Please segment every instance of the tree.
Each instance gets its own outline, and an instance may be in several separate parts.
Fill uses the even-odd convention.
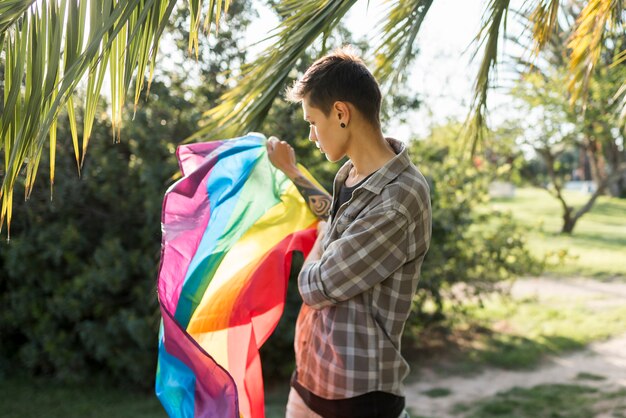
[[[112,82],[112,131],[115,139],[119,141],[121,114],[133,75],[138,74],[134,97],[136,106],[144,86],[144,76],[148,67],[152,75],[157,57],[158,45],[165,26],[178,2],[174,0],[83,1],[75,0],[29,0],[21,2],[0,0],[0,44],[6,60],[5,89],[0,146],[5,155],[5,168],[0,195],[2,199],[0,225],[11,220],[14,187],[22,167],[26,166],[26,197],[30,195],[45,142],[56,143],[56,121],[63,107],[67,107],[71,123],[75,126],[73,91],[83,78],[87,77],[83,142],[79,145],[76,128],[72,129],[74,153],[79,168],[83,164],[104,74],[108,67]],[[332,32],[357,0],[313,1],[281,0],[272,2],[280,12],[280,26],[270,33],[274,41],[256,60],[232,75],[236,82],[232,89],[222,95],[218,105],[207,112],[204,125],[191,139],[217,132],[242,132],[253,130],[261,124],[291,70],[308,46]],[[568,86],[574,101],[585,100],[590,78],[604,48],[604,35],[608,27],[623,28],[624,1],[606,0],[589,0],[581,10],[569,43],[568,68],[571,78]],[[413,57],[416,36],[434,0],[397,0],[390,3],[374,53],[375,73],[382,82],[393,84]],[[471,114],[468,120],[469,131],[475,139],[484,131],[488,92],[493,83],[493,72],[511,0],[488,0],[481,30],[476,39],[484,51],[476,81]],[[535,0],[527,3],[532,13],[532,35],[536,51],[543,49],[555,28],[561,4],[560,0]],[[189,52],[197,54],[199,46],[198,36],[202,14],[206,16],[204,26],[208,30],[214,20],[216,28],[231,4],[231,0],[190,1]],[[50,182],[54,183],[54,155],[50,157]],[[616,59],[626,59],[625,52]],[[88,37],[82,37],[88,27]]]
[[[563,221],[561,232],[569,234],[573,232],[578,220],[591,209],[599,196],[607,192],[608,187],[616,183],[626,171],[624,160],[624,150],[617,151],[619,160],[616,166],[606,164],[603,150],[620,148],[619,141],[624,139],[619,129],[611,129],[611,124],[606,122],[611,113],[598,113],[607,104],[599,97],[589,100],[586,113],[575,114],[567,103],[567,98],[559,93],[563,88],[563,77],[553,77],[545,79],[533,75],[525,77],[524,86],[516,89],[514,94],[523,101],[519,114],[531,115],[524,121],[525,125],[532,119],[532,128],[525,127],[519,137],[519,142],[531,145],[545,166],[546,178],[537,176],[529,178],[535,185],[544,188],[561,204]],[[595,184],[595,189],[585,204],[577,208],[570,205],[563,192],[566,181],[573,179],[573,174],[582,163],[583,167],[587,161],[590,167],[589,173]]]
[[[535,183],[543,186],[561,203],[563,220],[562,233],[572,233],[577,221],[592,208],[597,198],[611,189],[617,195],[623,194],[622,183],[626,170],[625,127],[616,110],[618,106],[615,94],[626,75],[626,67],[623,63],[618,65],[613,64],[626,43],[626,35],[622,32],[615,33],[610,31],[605,34],[606,49],[598,59],[595,71],[588,82],[585,102],[572,102],[567,87],[568,75],[565,58],[566,40],[572,37],[574,27],[568,27],[567,22],[573,22],[577,13],[571,9],[566,24],[559,25],[535,64],[529,69],[526,65],[522,66],[520,81],[513,91],[513,96],[520,99],[521,106],[517,113],[526,115],[526,120],[517,122],[522,129],[521,141],[531,145],[544,162],[548,176],[549,188],[539,182]],[[597,188],[585,204],[578,209],[569,205],[563,193],[564,182],[574,170],[563,170],[564,159],[573,152],[577,153],[582,161],[588,161],[592,178]]]

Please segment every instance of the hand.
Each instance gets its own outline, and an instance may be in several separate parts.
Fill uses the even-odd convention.
[[[320,259],[322,254],[322,242],[326,234],[328,227],[327,221],[319,221],[317,228],[317,235],[316,240],[306,261],[316,261]]]
[[[326,234],[328,227],[328,223],[325,221],[320,221],[317,226],[317,232],[318,234],[317,239],[321,242],[324,238]]]
[[[291,146],[286,142],[280,140],[272,135],[267,142],[267,148],[269,160],[274,166],[282,171],[291,178],[296,177],[299,173],[296,164],[295,152]]]
[[[304,263],[318,261],[322,255],[322,242],[324,238],[327,231],[327,222],[323,221],[319,221],[317,228],[317,236],[313,246]]]

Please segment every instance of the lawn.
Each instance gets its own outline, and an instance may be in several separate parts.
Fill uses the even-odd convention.
[[[553,385],[540,385],[529,389],[516,388],[500,393],[493,397],[470,405],[457,405],[455,409],[459,417],[470,418],[529,418],[548,417],[579,418],[602,417],[622,418],[626,416],[626,389],[622,389],[607,391],[600,391],[593,387],[575,384],[571,385],[557,384]]]
[[[121,388],[101,382],[87,382],[83,384],[63,384],[47,379],[27,379],[12,378],[4,380],[0,379],[0,417],[5,418],[151,418],[167,418],[167,415],[154,394],[130,388]]]
[[[533,254],[540,257],[547,253],[557,254],[566,250],[568,255],[563,264],[555,266],[549,266],[547,271],[552,274],[572,276],[586,276],[601,279],[626,279],[626,199],[618,199],[605,196],[599,197],[592,209],[579,220],[572,235],[559,234],[562,224],[560,202],[543,190],[535,188],[521,188],[516,190],[515,197],[511,199],[495,199],[490,203],[493,208],[503,211],[509,211],[528,231],[528,243]],[[566,201],[577,208],[583,205],[589,196],[579,192],[565,191]]]
[[[102,381],[88,384],[60,384],[50,379],[0,378],[0,418],[167,418],[167,415],[153,392],[130,388],[120,388]],[[287,383],[269,388],[266,395],[266,418],[283,418],[289,389]]]
[[[404,348],[413,370],[417,371],[423,366],[436,364],[435,370],[442,375],[471,375],[479,372],[487,366],[511,370],[533,369],[541,365],[547,355],[559,355],[583,348],[590,343],[626,333],[626,305],[604,304],[601,298],[575,298],[557,297],[541,300],[535,298],[513,299],[505,295],[493,295],[478,301],[467,302],[460,306],[454,306],[448,303],[445,308],[447,318],[444,323],[422,330],[417,339],[420,343],[412,349]],[[420,378],[419,372],[408,376],[409,382]]]
[[[516,300],[501,296],[493,296],[483,300],[482,304],[469,304],[465,305],[466,315],[454,320],[451,329],[467,333],[468,337],[453,365],[454,370],[471,372],[481,370],[485,365],[508,369],[527,369],[539,366],[547,354],[556,355],[582,348],[592,342],[606,339],[626,332],[626,306],[604,307],[566,298],[552,298],[543,302],[532,298]]]

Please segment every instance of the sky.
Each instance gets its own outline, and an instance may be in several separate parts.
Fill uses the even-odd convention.
[[[443,123],[448,119],[464,120],[468,113],[472,95],[473,81],[478,70],[478,58],[471,63],[471,57],[475,49],[473,41],[481,26],[481,18],[486,0],[436,0],[430,8],[416,40],[420,51],[409,72],[409,86],[422,100],[422,106],[418,111],[410,114],[406,125],[395,121],[387,121],[385,134],[401,139],[426,135],[433,124]],[[360,0],[345,18],[345,24],[358,40],[360,37],[372,38],[372,29],[385,14],[385,0]],[[258,6],[260,18],[251,25],[249,32],[249,39],[261,39],[263,33],[267,33],[267,28],[274,25],[276,21],[271,11]],[[494,91],[488,98],[496,111],[491,113],[492,119],[498,120],[498,105],[507,99],[505,95]],[[264,44],[251,47],[253,54],[261,51]]]
[[[409,72],[409,85],[422,99],[421,109],[409,116],[407,126],[399,126],[395,124],[389,124],[387,134],[401,138],[413,134],[420,136],[426,134],[431,124],[444,122],[448,118],[464,119],[468,112],[468,102],[472,92],[472,82],[478,67],[470,64],[470,53],[474,48],[468,49],[479,30],[482,7],[482,0],[436,0],[431,7],[421,27],[416,40],[419,50],[418,55]],[[372,1],[367,8],[367,1],[360,1],[347,20],[347,26],[356,35],[367,35],[366,29],[371,27],[384,12],[383,1]]]
[[[416,40],[419,50],[417,57],[408,72],[409,87],[413,93],[419,97],[422,104],[418,110],[409,114],[406,123],[395,120],[383,121],[385,134],[405,141],[411,138],[426,136],[433,125],[444,123],[449,119],[464,121],[468,114],[473,90],[473,82],[477,74],[480,55],[474,61],[470,60],[476,47],[473,41],[481,26],[481,17],[487,0],[435,0],[428,13]],[[364,38],[370,39],[377,34],[370,29],[376,26],[380,18],[385,16],[386,0],[359,0],[343,20],[356,39]],[[270,44],[270,41],[258,43],[259,39],[264,39],[278,23],[276,16],[263,2],[257,1],[254,6],[260,16],[250,24],[246,37],[250,60]],[[489,114],[492,125],[506,117],[506,106],[501,105],[509,100],[506,95],[497,91],[491,91],[489,95],[490,110]],[[161,42],[161,48],[171,48],[167,42]],[[108,79],[102,92],[108,94]],[[161,60],[160,65],[167,69],[167,61]]]

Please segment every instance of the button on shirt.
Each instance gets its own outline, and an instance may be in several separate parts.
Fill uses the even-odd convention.
[[[297,321],[295,345],[298,383],[317,396],[327,399],[344,399],[375,391],[382,391],[403,396],[402,382],[410,370],[400,351],[400,338],[411,308],[411,301],[416,291],[421,266],[430,242],[431,232],[431,211],[428,185],[421,173],[410,161],[406,147],[400,141],[387,139],[397,155],[355,189],[350,200],[337,209],[332,217],[330,227],[322,243],[322,255],[319,261],[305,263],[298,279],[298,287],[304,302]],[[337,173],[333,188],[334,194],[345,181],[352,166],[349,160]]]

